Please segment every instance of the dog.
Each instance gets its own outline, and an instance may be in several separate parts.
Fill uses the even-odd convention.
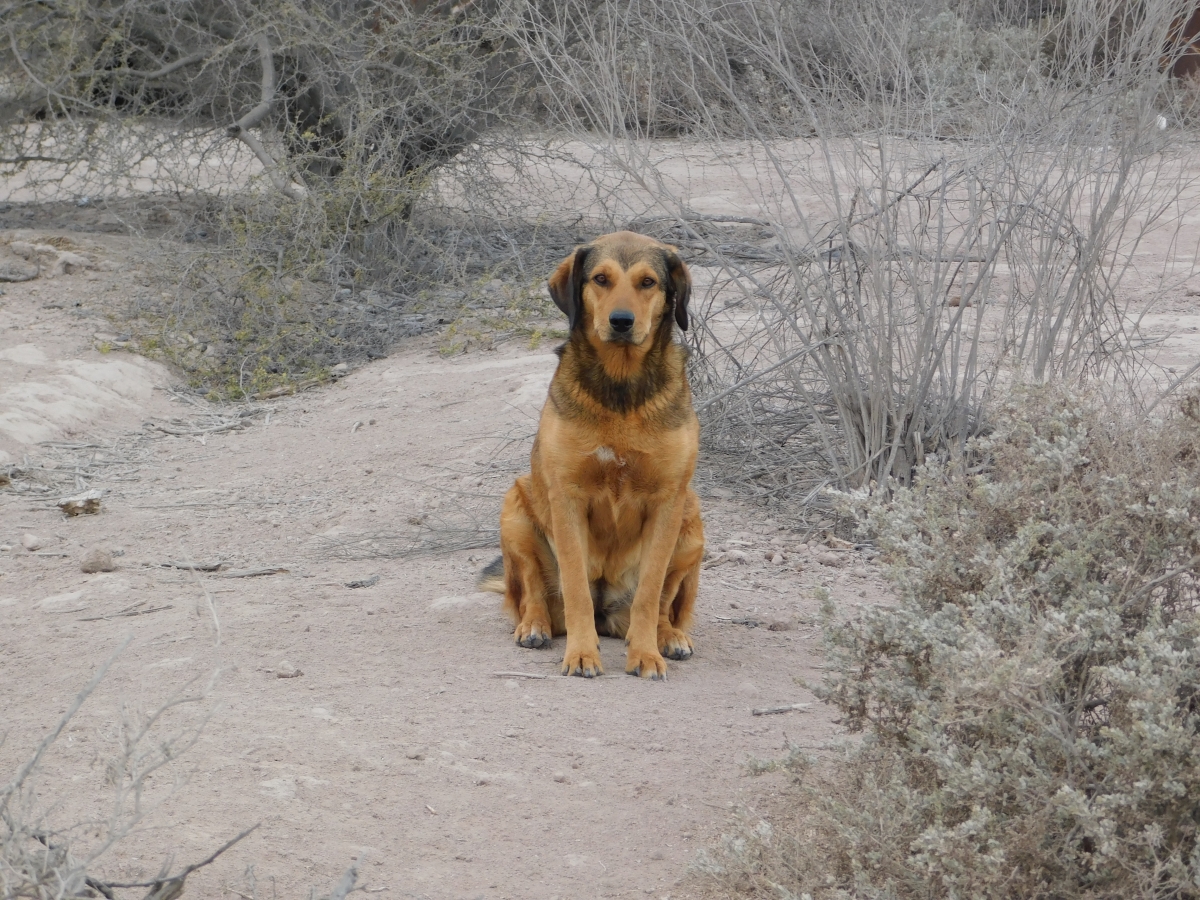
[[[674,326],[687,331],[691,277],[675,248],[632,232],[617,232],[576,248],[548,279],[551,297],[568,319],[569,337],[557,350],[559,358],[532,450],[530,472],[518,478],[506,495],[501,514],[501,556],[482,571],[478,587],[504,594],[504,608],[515,623],[515,641],[524,648],[549,648],[552,636],[567,635],[561,673],[591,678],[602,674],[598,635],[626,639],[626,673],[654,679],[666,677],[666,658],[689,659],[694,649],[689,635],[705,544],[699,501],[690,485],[698,455],[699,427],[686,374],[687,349],[673,339]]]

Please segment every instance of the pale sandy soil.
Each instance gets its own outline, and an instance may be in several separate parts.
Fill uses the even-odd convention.
[[[171,373],[131,354],[95,350],[117,336],[101,314],[103,298],[153,286],[147,274],[129,262],[129,238],[74,236],[81,249],[120,268],[10,285],[0,300],[0,453],[30,468],[0,495],[0,781],[6,781],[91,675],[127,635],[133,640],[43,766],[38,794],[56,826],[105,816],[111,796],[103,765],[116,746],[121,709],[144,715],[194,678],[221,672],[206,702],[167,721],[172,729],[203,711],[211,716],[196,746],[152,783],[152,798],[186,775],[135,835],[100,860],[93,874],[114,881],[153,876],[172,850],[179,865],[202,858],[227,838],[258,821],[263,827],[188,882],[188,897],[294,897],[326,893],[353,859],[365,858],[361,883],[385,898],[685,896],[705,890],[689,869],[735,819],[771,802],[779,776],[748,777],[745,762],[779,756],[787,740],[817,751],[838,735],[825,708],[755,718],[753,707],[813,701],[795,679],[821,677],[815,587],[827,585],[843,611],[886,597],[878,571],[861,552],[846,551],[846,567],[821,566],[793,532],[734,501],[703,498],[709,545],[743,550],[747,561],[717,564],[704,571],[692,660],[673,664],[665,684],[623,676],[623,647],[606,638],[602,653],[609,677],[593,681],[557,676],[562,640],[547,652],[518,648],[494,595],[474,593],[473,582],[491,548],[404,556],[414,536],[446,542],[477,519],[492,528],[501,496],[522,462],[555,360],[550,347],[514,347],[446,359],[424,338],[322,390],[254,406],[243,430],[173,436],[143,425],[175,419],[174,430],[208,426],[240,408],[215,408],[171,394]],[[224,571],[276,565],[287,572],[247,579],[157,567],[183,559],[224,562]],[[53,501],[84,486],[105,490],[99,515],[65,519]],[[79,557],[92,546],[121,552],[115,572],[85,576]],[[46,540],[40,556],[22,548],[27,532]],[[781,548],[788,561],[774,566],[763,558],[768,548]],[[346,583],[378,575],[377,584],[352,590]],[[277,678],[284,660],[303,675]],[[549,676],[539,680],[496,675],[507,671]]]
[[[0,496],[0,778],[6,781],[96,669],[128,635],[133,641],[44,764],[38,796],[56,827],[105,816],[112,793],[104,769],[119,740],[119,717],[150,712],[192,679],[220,673],[206,701],[167,720],[168,730],[210,715],[199,741],[149,792],[161,802],[140,831],[99,861],[94,874],[112,880],[151,877],[172,850],[179,865],[202,858],[231,835],[259,821],[262,828],[188,882],[188,897],[298,898],[327,892],[353,859],[363,860],[362,884],[386,898],[691,896],[715,890],[689,871],[735,822],[777,803],[778,776],[748,777],[746,761],[780,756],[786,741],[817,751],[840,738],[831,712],[819,705],[785,715],[754,717],[752,708],[814,701],[797,680],[821,678],[816,587],[828,587],[840,612],[887,601],[880,573],[863,552],[843,551],[846,566],[830,567],[761,509],[702,494],[709,545],[746,554],[704,570],[692,660],[672,664],[665,684],[621,676],[623,651],[615,640],[603,643],[607,677],[593,682],[557,676],[562,640],[547,652],[515,647],[495,596],[474,593],[474,576],[495,550],[483,547],[413,555],[413,543],[462,546],[495,523],[500,497],[522,465],[555,360],[549,347],[504,346],[448,359],[425,337],[319,391],[246,407],[212,407],[171,391],[176,377],[159,365],[121,351],[101,353],[122,336],[103,311],[133,293],[161,290],[133,239],[109,234],[0,232],[0,241],[63,238],[98,264],[84,273],[6,285],[0,300],[0,471],[17,464],[23,473]],[[1184,272],[1142,327],[1158,344],[1155,379],[1200,361],[1200,280]],[[1150,296],[1154,273],[1193,264],[1177,254],[1196,245],[1197,222],[1188,221],[1182,240],[1146,244],[1144,285],[1132,278],[1130,290]],[[105,490],[99,515],[65,519],[53,501],[87,487]],[[120,552],[115,572],[85,576],[79,558],[92,546]],[[222,572],[193,575],[161,563],[222,561]],[[227,578],[229,569],[286,568],[268,577]],[[39,556],[21,547],[27,532],[45,539]],[[244,412],[245,428],[204,433]],[[788,557],[780,566],[763,559],[774,548]],[[285,662],[301,676],[277,678]],[[376,576],[370,587],[346,586]]]

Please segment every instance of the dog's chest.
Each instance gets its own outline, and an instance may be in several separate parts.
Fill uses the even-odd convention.
[[[646,488],[644,455],[602,443],[586,455],[580,467],[580,482],[594,494],[608,493],[615,500],[633,492],[645,492]]]

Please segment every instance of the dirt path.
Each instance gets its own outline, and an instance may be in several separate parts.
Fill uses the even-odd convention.
[[[747,778],[746,760],[778,756],[786,741],[817,748],[835,734],[824,708],[756,718],[753,707],[813,701],[795,678],[820,678],[815,586],[826,583],[844,608],[883,596],[877,573],[852,551],[844,568],[825,567],[760,511],[706,497],[708,545],[740,553],[704,571],[693,660],[673,664],[665,684],[625,677],[620,643],[604,640],[605,679],[559,678],[560,639],[549,652],[517,648],[494,595],[474,593],[473,580],[492,548],[411,555],[413,546],[478,543],[477,523],[493,528],[500,498],[523,459],[555,360],[550,347],[503,349],[446,360],[420,341],[320,391],[256,406],[238,430],[172,435],[139,425],[150,420],[180,430],[209,428],[238,414],[171,396],[161,370],[125,353],[98,354],[90,301],[121,275],[10,285],[0,303],[3,415],[17,408],[14,391],[34,402],[64,360],[133,366],[150,388],[92,397],[98,407],[57,425],[50,408],[34,445],[8,433],[0,450],[48,467],[14,485],[0,496],[0,682],[4,693],[0,774],[14,771],[102,661],[130,634],[133,640],[45,765],[41,796],[57,825],[104,817],[112,795],[102,763],[118,745],[120,716],[149,712],[192,679],[221,670],[208,702],[169,716],[171,729],[204,712],[211,718],[173,774],[157,775],[149,799],[171,795],[146,819],[150,827],[106,856],[95,874],[125,881],[155,875],[169,850],[180,863],[201,859],[238,830],[261,820],[263,827],[188,883],[188,895],[298,898],[328,891],[353,859],[366,857],[361,883],[381,896],[432,898],[689,896],[688,866],[727,829],[735,808],[753,808],[778,786],[771,778]],[[101,514],[65,520],[52,501],[81,485],[105,490]],[[84,575],[78,563],[86,548],[121,551],[116,572]],[[199,575],[157,566],[170,560],[223,561],[223,571]],[[229,579],[227,571],[282,566],[279,574]],[[45,539],[40,556],[22,548],[26,532]],[[783,550],[781,565],[763,558],[769,549]]]

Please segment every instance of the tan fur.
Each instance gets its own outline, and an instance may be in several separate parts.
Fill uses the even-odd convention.
[[[623,232],[602,237],[566,258],[549,280],[552,296],[574,325],[551,384],[531,457],[531,473],[519,477],[506,496],[501,516],[502,576],[490,566],[479,585],[487,590],[503,587],[505,608],[515,622],[515,640],[527,647],[548,647],[552,635],[567,635],[562,672],[590,677],[601,674],[598,634],[626,638],[626,672],[652,678],[665,677],[667,657],[683,660],[693,653],[688,631],[697,594],[704,541],[698,498],[690,486],[697,456],[699,427],[685,374],[687,351],[670,338],[674,321],[685,327],[690,275],[671,247],[639,235]],[[626,335],[608,327],[614,309],[633,313],[634,323]]]

